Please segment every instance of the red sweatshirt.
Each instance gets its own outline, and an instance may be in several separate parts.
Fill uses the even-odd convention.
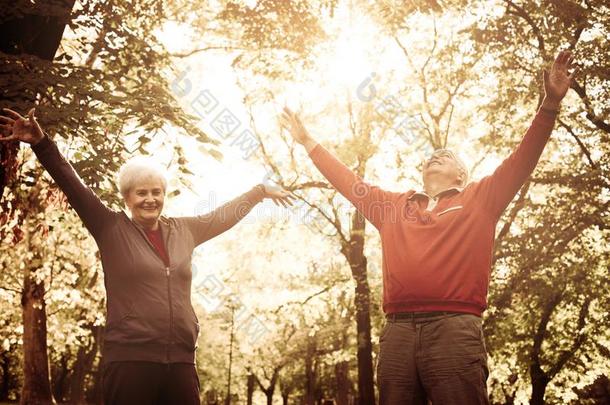
[[[155,231],[143,229],[147,237],[154,247],[157,253],[163,261],[166,267],[170,265],[169,257],[166,250],[161,227],[157,227],[159,228]]]
[[[517,149],[497,167],[493,174],[478,181],[469,183],[463,190],[453,189],[444,191],[431,211],[426,210],[428,199],[413,190],[405,192],[389,192],[366,183],[319,144],[310,153],[310,157],[321,172],[380,232],[382,244],[383,280],[383,308],[385,313],[424,311],[452,311],[480,315],[485,310],[491,267],[496,225],[502,213],[534,169],[553,129],[555,116],[544,111],[539,111]]]

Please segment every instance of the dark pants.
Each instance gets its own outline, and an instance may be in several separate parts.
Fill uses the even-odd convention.
[[[388,319],[382,331],[380,339],[380,350],[377,367],[377,376],[381,405],[427,404],[429,399],[433,405],[457,404],[462,405],[489,404],[486,382],[488,376],[487,359],[480,317],[468,314],[432,314],[428,316],[408,319]]]
[[[167,364],[148,362],[124,361],[108,363],[104,366],[102,380],[104,405],[167,405],[171,404],[182,405],[200,405],[199,393],[200,387],[195,365],[180,363]]]

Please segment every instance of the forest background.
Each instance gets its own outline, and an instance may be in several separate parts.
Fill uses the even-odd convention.
[[[476,1],[472,0],[265,0],[231,1],[85,0],[9,1],[0,1],[0,105],[24,113],[35,105],[40,123],[85,180],[109,206],[122,208],[115,180],[118,167],[133,155],[148,154],[165,166],[171,179],[165,215],[193,215],[207,212],[258,183],[274,182],[294,192],[299,199],[292,209],[261,203],[234,229],[195,250],[192,297],[201,326],[197,356],[203,403],[375,404],[375,372],[379,331],[383,327],[380,242],[378,234],[317,172],[303,150],[281,129],[276,118],[285,104],[300,112],[311,132],[367,181],[392,190],[421,189],[420,162],[435,148],[449,147],[464,156],[474,181],[490,173],[518,145],[542,98],[542,73],[560,49],[570,49],[580,70],[562,106],[554,132],[536,169],[498,223],[489,298],[484,324],[490,369],[489,392],[493,404],[553,403],[610,404],[610,258],[609,254],[610,8],[605,0]],[[100,403],[99,364],[105,313],[103,278],[94,242],[27,146],[14,143],[0,145],[0,400],[27,403]]]

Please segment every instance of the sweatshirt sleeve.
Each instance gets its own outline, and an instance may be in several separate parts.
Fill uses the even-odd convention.
[[[553,129],[556,115],[540,109],[536,115],[518,147],[500,164],[490,176],[485,177],[478,182],[477,199],[494,218],[498,219],[531,174],[536,166]]]
[[[190,217],[183,217],[179,219],[185,222],[194,238],[195,246],[223,233],[231,228],[244,218],[252,209],[252,208],[262,200],[264,196],[264,187],[261,185],[257,185],[247,192],[223,205],[209,213],[203,215]]]
[[[362,215],[377,228],[379,229],[383,223],[392,213],[396,214],[395,197],[401,194],[383,190],[376,186],[371,185],[364,181],[322,146],[318,144],[310,151],[309,155],[315,165],[324,176],[337,190],[340,193],[351,202]]]
[[[73,168],[60,153],[55,143],[46,135],[40,142],[32,147],[32,149],[43,166],[47,171],[66,196],[70,205],[74,208],[88,230],[96,239],[104,227],[114,216],[114,212],[105,206],[104,204],[90,188],[85,185]]]

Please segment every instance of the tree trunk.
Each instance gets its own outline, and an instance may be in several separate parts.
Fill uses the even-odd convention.
[[[103,396],[101,380],[102,378],[102,372],[101,361],[98,361],[97,367],[95,367],[95,357],[93,367],[92,376],[93,384],[91,388],[86,394],[87,399],[91,404],[102,405],[103,403]],[[103,351],[103,346],[104,326],[97,326],[96,331],[94,337],[96,346],[98,351],[101,352]]]
[[[307,349],[305,359],[305,405],[315,405],[315,386],[316,385],[315,378],[316,380],[315,372],[314,357],[316,350],[315,337],[307,337]]]
[[[23,337],[23,365],[24,381],[20,403],[24,405],[35,404],[40,405],[53,403],[49,375],[49,367],[47,351],[46,305],[44,298],[45,289],[44,283],[36,281],[36,269],[26,269],[24,276],[24,283],[22,295]]]
[[[374,378],[372,356],[371,327],[370,316],[370,290],[367,277],[367,260],[364,254],[364,245],[365,223],[364,217],[355,210],[352,216],[352,221],[349,242],[342,245],[342,251],[350,266],[355,283],[355,298],[357,337],[358,383],[358,404],[363,405],[375,405]]]
[[[289,397],[294,388],[292,381],[288,382],[286,380],[282,379],[281,381],[280,379],[280,391],[283,405],[288,405]]]
[[[349,369],[349,364],[346,360],[336,364],[334,368],[337,388],[336,399],[336,405],[348,405],[349,397],[349,393],[350,383],[348,375]]]
[[[253,403],[253,396],[255,385],[255,376],[251,373],[249,373],[247,379],[247,405],[252,405]]]
[[[74,365],[74,369],[70,385],[70,404],[75,405],[86,405],[87,403],[85,396],[85,380],[88,373],[92,368],[97,352],[97,327],[91,325],[90,328],[92,332],[92,340],[90,346],[80,346],[78,351],[76,360]]]
[[[282,366],[277,366],[274,370],[268,386],[266,387],[262,384],[258,378],[254,375],[255,380],[261,389],[264,393],[267,399],[267,405],[273,405],[273,397],[276,386],[278,380],[280,369],[281,371]]]
[[[10,358],[8,352],[3,352],[0,356],[0,366],[2,374],[2,379],[0,382],[0,401],[6,402],[9,398],[9,394],[11,385],[11,381]]]
[[[544,405],[544,399],[546,388],[550,380],[538,364],[532,364],[530,368],[530,374],[532,386],[532,393],[530,401],[530,405]]]
[[[374,376],[372,362],[372,349],[371,334],[370,311],[370,292],[366,275],[366,258],[365,263],[359,267],[356,282],[356,308],[358,343],[358,364],[359,378],[358,380],[359,402],[362,405],[368,404],[375,405],[374,384]]]
[[[61,403],[63,403],[67,397],[68,387],[68,379],[70,372],[68,365],[68,353],[64,352],[61,357],[59,362],[51,364],[51,376],[52,394],[55,400]]]

